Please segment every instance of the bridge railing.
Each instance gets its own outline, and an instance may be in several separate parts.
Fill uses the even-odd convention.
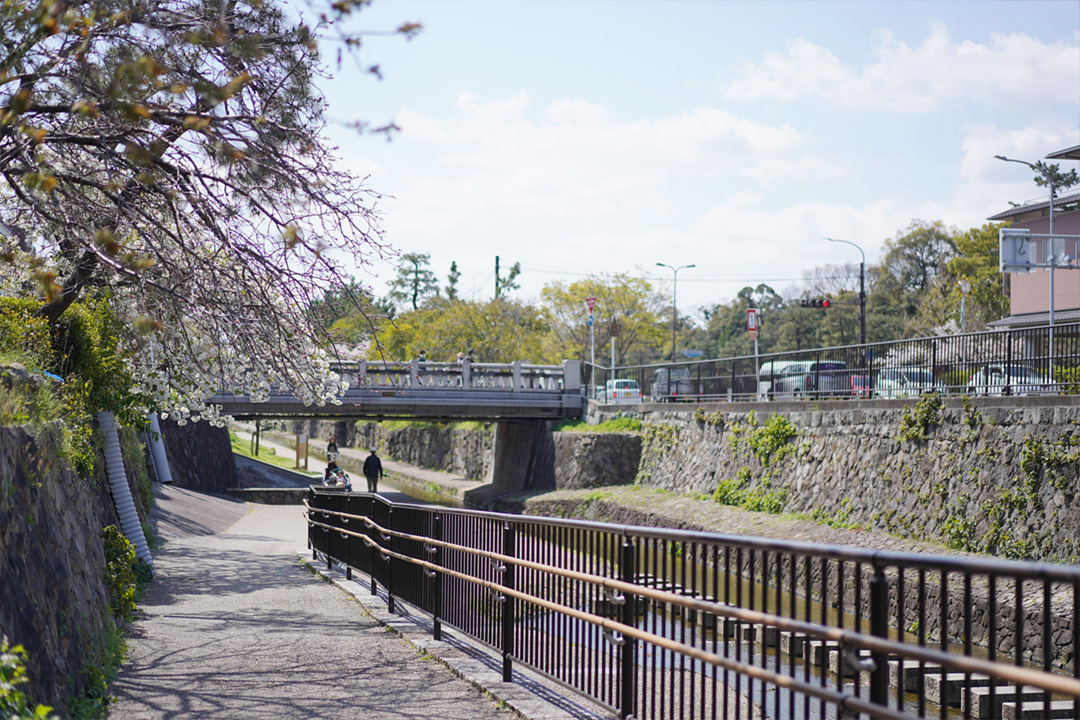
[[[488,390],[506,392],[572,392],[580,389],[580,362],[569,360],[558,366],[528,364],[519,361],[507,364],[495,363],[477,363],[466,359],[460,363],[424,362],[415,359],[408,363],[385,361],[364,361],[333,364],[331,369],[341,374],[351,388],[379,390],[411,389],[416,390]]]
[[[628,718],[681,718],[752,717],[751,704],[770,717],[946,718],[1062,717],[1080,720],[1080,567],[897,553],[752,538],[391,503],[378,495],[333,492],[313,488],[306,503],[310,544],[315,558],[369,575],[373,594],[384,587],[390,606],[402,600],[433,616],[436,639],[445,622],[502,653],[504,680],[512,680],[514,663],[524,664]]]

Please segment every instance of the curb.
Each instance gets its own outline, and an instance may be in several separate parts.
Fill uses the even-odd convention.
[[[354,569],[352,580],[336,567],[327,570],[325,563],[312,560],[310,549],[299,549],[297,553],[299,561],[320,578],[331,583],[348,595],[373,618],[423,653],[439,661],[454,674],[486,693],[500,705],[529,720],[611,720],[615,713],[591,704],[584,698],[573,696],[553,682],[515,665],[513,683],[502,682],[502,657],[492,649],[484,646],[445,625],[442,630],[443,641],[432,640],[432,619],[403,601],[396,599],[396,613],[388,612],[385,588],[378,588],[378,595],[370,595],[370,577]]]

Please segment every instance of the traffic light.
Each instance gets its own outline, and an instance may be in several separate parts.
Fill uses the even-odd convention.
[[[800,307],[821,308],[826,308],[830,307],[830,300],[823,298],[817,298],[815,299],[803,299],[799,301]]]

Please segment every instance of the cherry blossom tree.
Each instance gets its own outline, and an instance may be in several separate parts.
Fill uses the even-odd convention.
[[[274,0],[17,0],[0,6],[0,246],[2,291],[9,294],[37,293],[43,302],[39,313],[54,323],[74,301],[89,294],[106,298],[127,326],[126,349],[147,404],[178,417],[217,419],[204,400],[221,389],[265,395],[276,382],[316,404],[331,400],[340,389],[328,368],[333,342],[306,308],[329,289],[351,294],[345,263],[360,267],[390,253],[378,225],[378,194],[341,167],[324,135],[326,102],[315,87],[322,72],[319,41],[330,38],[355,51],[361,37],[343,32],[342,19],[367,1],[340,2],[321,13],[308,5],[309,23],[294,9]],[[387,132],[395,128],[358,125],[363,132]],[[406,24],[396,31],[410,36],[419,26]]]

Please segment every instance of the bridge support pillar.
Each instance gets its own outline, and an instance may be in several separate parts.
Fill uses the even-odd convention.
[[[496,423],[493,442],[493,459],[489,476],[486,483],[465,493],[464,499],[467,504],[480,508],[488,507],[492,499],[500,495],[524,490],[531,486],[530,480],[542,464],[543,438],[547,431],[546,420],[524,420],[520,421],[501,421]]]

